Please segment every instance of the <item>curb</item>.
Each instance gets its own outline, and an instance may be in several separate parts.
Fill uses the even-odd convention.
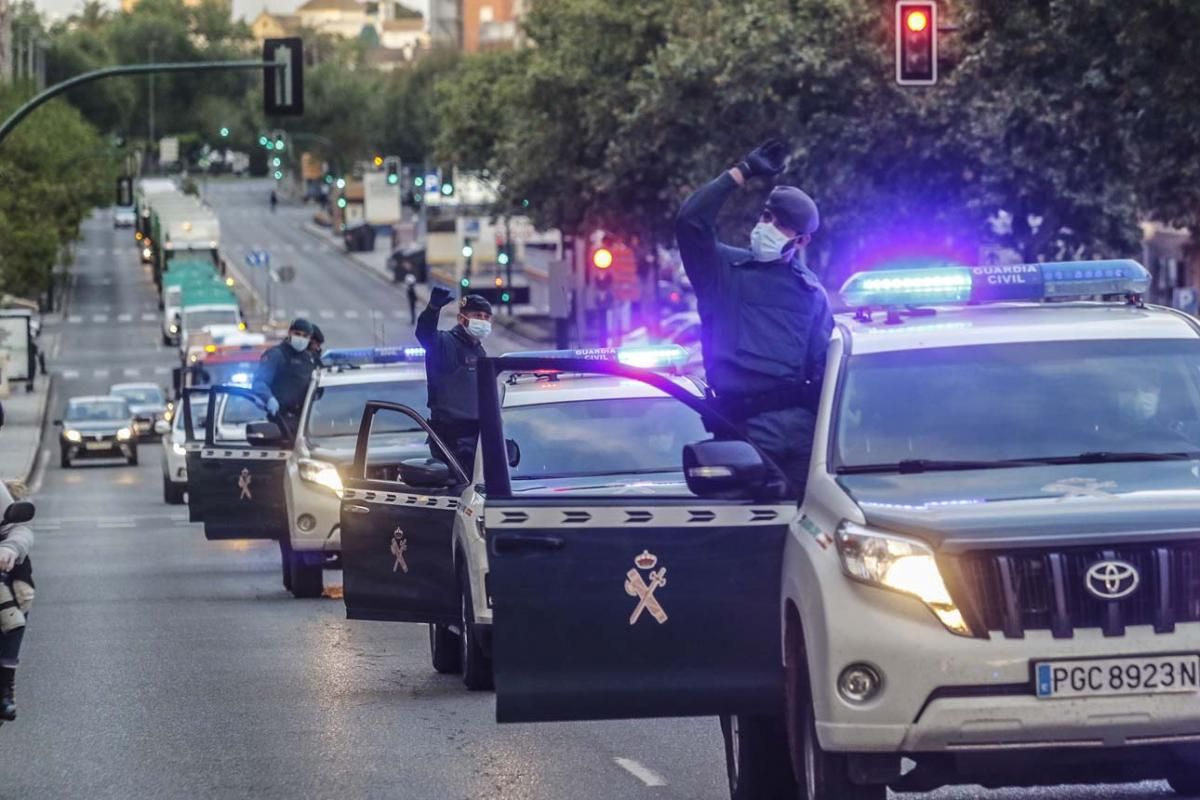
[[[57,375],[52,373],[47,376],[47,384],[38,415],[38,435],[33,452],[29,459],[25,473],[21,480],[28,490],[32,490],[31,482],[41,466],[43,459],[43,439],[45,438],[46,424],[49,416],[50,400],[54,393],[57,385]]]

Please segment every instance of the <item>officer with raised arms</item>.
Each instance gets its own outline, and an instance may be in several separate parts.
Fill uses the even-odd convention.
[[[309,350],[316,327],[306,319],[297,318],[290,324],[288,333],[284,340],[262,354],[251,388],[264,402],[269,416],[280,420],[286,428],[286,435],[294,436],[312,373],[317,368],[317,361]]]
[[[466,295],[460,302],[455,327],[447,331],[439,331],[437,326],[441,309],[452,302],[452,292],[441,287],[433,289],[428,306],[417,318],[416,337],[426,351],[425,358],[431,426],[469,474],[472,469],[479,432],[477,359],[487,356],[481,342],[491,333],[492,305],[480,295]]]
[[[816,203],[798,187],[778,186],[772,190],[750,236],[750,249],[722,244],[717,237],[717,215],[730,196],[754,177],[774,178],[784,172],[789,149],[785,143],[772,139],[694,194],[682,205],[675,224],[684,267],[697,295],[702,325],[702,348],[707,377],[721,412],[784,471],[794,497],[802,498],[810,460],[821,384],[825,373],[826,350],[833,327],[830,303],[818,278],[806,266],[805,249],[820,224]]]

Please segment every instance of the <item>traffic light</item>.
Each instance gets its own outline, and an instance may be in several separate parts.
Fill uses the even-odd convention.
[[[266,38],[263,43],[262,59],[264,63],[278,66],[264,68],[264,111],[267,116],[297,116],[303,114],[303,43],[300,37]]]
[[[283,161],[278,157],[274,157],[272,160],[272,166],[277,169],[281,167]]]
[[[592,254],[591,260],[593,265],[600,274],[604,274],[613,264],[613,255],[611,250],[606,247],[602,246],[595,249]]]
[[[390,185],[398,185],[400,181],[400,166],[398,161],[394,159],[389,159],[386,164],[387,182]]]
[[[373,163],[376,168],[378,168],[382,166],[384,162],[384,158],[380,155],[375,155],[373,159]]]
[[[279,181],[283,180],[283,174],[281,170],[276,170],[273,174],[274,180]]]
[[[274,142],[274,149],[277,151],[283,151],[285,148],[285,142],[283,138],[277,138]]]
[[[264,135],[259,137],[259,145],[265,148],[269,148],[272,146],[271,141],[267,136]]]
[[[228,138],[230,134],[230,129],[227,127],[220,127],[219,133],[222,138]]]
[[[934,85],[937,80],[937,3],[924,0],[902,0],[895,5],[896,21],[896,77],[899,85]]]

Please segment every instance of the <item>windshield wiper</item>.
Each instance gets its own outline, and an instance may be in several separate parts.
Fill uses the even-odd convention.
[[[990,460],[948,460],[926,459],[905,459],[897,462],[873,464],[839,466],[836,470],[836,474],[859,474],[888,473],[911,474],[938,471],[958,471],[1009,468],[1035,465],[1043,462],[1028,459]]]
[[[1088,451],[1076,455],[1068,456],[1035,457],[1027,460],[1041,464],[1075,464],[1139,462],[1190,460],[1196,459],[1200,461],[1200,452],[1150,452],[1128,451]]]

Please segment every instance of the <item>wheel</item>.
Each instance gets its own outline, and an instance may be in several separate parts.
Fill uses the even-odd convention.
[[[443,674],[452,674],[461,672],[460,639],[448,626],[429,624],[429,630],[430,648],[432,665],[436,672]]]
[[[290,566],[290,591],[295,598],[316,598],[321,596],[323,592],[323,566],[320,562],[314,565],[306,563],[304,556],[289,548],[290,554],[289,560]]]
[[[64,469],[71,467],[71,460],[65,447],[60,448],[60,467]]]
[[[492,667],[490,661],[484,654],[475,629],[473,606],[469,577],[465,570],[460,570],[459,576],[460,590],[460,645],[461,661],[460,672],[464,685],[471,691],[489,690],[493,688]]]
[[[171,505],[178,505],[184,503],[184,494],[186,487],[185,485],[177,485],[168,478],[164,473],[163,478],[163,492],[164,502]]]
[[[788,655],[786,678],[787,739],[791,749],[791,759],[799,787],[798,797],[802,800],[886,800],[887,788],[883,785],[862,785],[850,781],[848,763],[845,755],[827,752],[821,748],[815,726],[815,715],[807,671],[807,664],[799,625],[789,619],[785,636],[785,651]]]
[[[282,581],[284,588],[290,592],[292,586],[290,562],[291,558],[291,552],[290,541],[285,535],[279,541],[281,564]]]
[[[728,782],[732,800],[792,800],[797,796],[797,785],[793,774],[788,750],[786,725],[783,717],[726,715],[719,719],[724,739]]]

